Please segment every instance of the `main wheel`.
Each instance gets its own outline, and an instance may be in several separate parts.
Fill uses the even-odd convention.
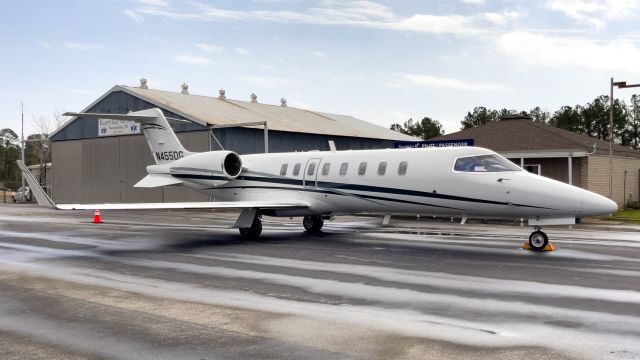
[[[261,221],[258,217],[256,217],[253,222],[251,227],[247,228],[239,228],[240,233],[242,238],[248,240],[253,240],[257,239],[260,235],[262,230],[262,226]]]
[[[303,219],[303,225],[306,231],[309,232],[316,232],[320,230],[323,226],[324,222],[321,216],[305,216]]]
[[[543,232],[538,230],[539,231],[535,231],[530,235],[529,239],[529,243],[532,249],[540,251],[544,249],[548,243],[548,239],[547,235]]]

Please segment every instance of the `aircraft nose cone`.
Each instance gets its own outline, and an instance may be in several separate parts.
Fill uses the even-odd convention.
[[[583,213],[591,215],[603,215],[610,214],[616,212],[618,208],[617,204],[613,201],[603,196],[593,193],[589,193],[591,194],[586,194],[583,198]]]

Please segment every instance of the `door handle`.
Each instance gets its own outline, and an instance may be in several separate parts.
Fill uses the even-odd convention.
[[[510,181],[512,179],[504,178],[498,178],[497,181],[500,182],[506,181]]]

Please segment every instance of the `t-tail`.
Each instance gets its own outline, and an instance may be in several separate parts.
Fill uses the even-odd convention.
[[[155,108],[125,114],[79,113],[66,113],[63,115],[72,116],[76,116],[102,118],[120,120],[129,120],[138,122],[150,148],[152,156],[156,164],[166,164],[184,157],[190,154],[181,144],[166,118],[160,109]]]

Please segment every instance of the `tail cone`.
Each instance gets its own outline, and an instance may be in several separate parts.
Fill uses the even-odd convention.
[[[102,223],[101,219],[100,210],[95,210],[93,219],[93,223]]]

